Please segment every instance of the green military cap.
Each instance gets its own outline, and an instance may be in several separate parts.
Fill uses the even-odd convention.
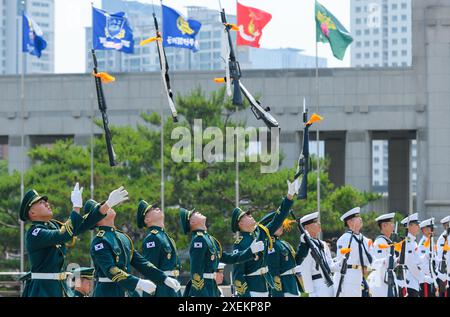
[[[261,224],[265,226],[267,226],[273,219],[276,214],[276,213],[277,212],[273,211],[269,213],[264,216],[259,222],[259,224]]]
[[[145,201],[146,200],[141,200],[139,203],[137,213],[137,222],[138,228],[143,228],[145,225],[144,220],[145,216],[150,209],[159,207],[156,205],[158,204],[150,204]]]
[[[188,210],[184,208],[180,208],[179,213],[180,223],[182,227],[184,233],[187,234],[190,230],[190,226],[189,221],[191,216],[195,210],[195,208],[191,210]]]
[[[94,268],[92,267],[80,267],[72,270],[72,274],[73,274],[75,278],[80,278],[93,279],[94,277]]]
[[[29,217],[28,213],[32,205],[37,202],[41,200],[49,201],[47,196],[40,196],[36,190],[32,189],[26,192],[22,200],[20,208],[19,216],[22,221],[26,221]]]
[[[245,212],[240,209],[238,207],[234,209],[232,213],[231,226],[232,231],[235,232],[239,231],[238,222],[239,224],[240,219],[246,214],[250,214],[250,211]]]

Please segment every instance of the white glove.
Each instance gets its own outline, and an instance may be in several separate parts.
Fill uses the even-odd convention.
[[[152,282],[148,280],[140,279],[139,278],[136,288],[136,290],[141,290],[149,294],[150,294],[154,293],[156,289],[156,285]]]
[[[176,279],[169,277],[168,277],[164,280],[164,284],[169,287],[173,289],[176,293],[177,292],[181,289],[181,285],[180,284]]]
[[[317,296],[313,291],[312,293],[308,293],[308,297],[317,297]]]
[[[300,270],[301,266],[299,265],[297,265],[294,269],[294,270],[296,274],[301,273],[301,268]]]
[[[298,193],[299,188],[300,186],[298,177],[293,183],[289,182],[289,180],[287,180],[288,188],[288,195],[293,196]]]
[[[83,205],[82,197],[83,187],[79,188],[79,183],[77,182],[72,192],[71,193],[71,201],[72,203],[74,208],[81,208]]]
[[[257,241],[256,239],[251,243],[250,247],[253,254],[263,251],[265,247],[263,241]]]
[[[124,201],[128,200],[128,193],[124,188],[122,185],[121,187],[111,192],[107,201],[106,202],[107,205],[111,208],[123,202]]]

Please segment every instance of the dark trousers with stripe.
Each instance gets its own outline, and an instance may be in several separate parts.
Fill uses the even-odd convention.
[[[435,292],[435,288],[433,284],[425,283],[421,283],[420,286],[420,297],[436,297]]]

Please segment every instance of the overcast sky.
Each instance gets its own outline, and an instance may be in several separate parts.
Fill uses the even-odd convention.
[[[272,19],[263,31],[263,35],[261,39],[261,47],[270,48],[284,48],[289,47],[303,49],[305,54],[315,55],[315,35],[314,0],[239,0],[242,4],[259,8],[272,13]],[[100,6],[101,0],[55,0],[56,8],[55,16],[56,32],[55,36],[56,54],[55,68],[57,73],[76,73],[85,71],[85,27],[91,25],[91,1],[96,7]],[[335,15],[350,32],[350,0],[322,0],[318,1]],[[164,0],[163,4],[170,6],[186,14],[185,6],[193,5],[202,6],[219,10],[219,0]],[[327,58],[329,67],[346,67],[350,65],[350,53],[348,49],[343,63],[334,58],[328,45],[319,43],[319,56]],[[236,0],[220,0],[227,13],[236,14]],[[142,2],[151,4],[152,0],[138,0]],[[160,3],[156,0],[155,3]]]

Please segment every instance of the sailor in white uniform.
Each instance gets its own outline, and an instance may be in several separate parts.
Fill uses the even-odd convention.
[[[439,297],[448,297],[448,291],[450,276],[450,272],[449,268],[450,264],[449,258],[450,258],[449,238],[450,230],[449,226],[450,220],[450,215],[443,218],[440,222],[443,226],[444,230],[437,240],[437,248],[435,268],[437,273],[437,280],[439,288]]]
[[[375,270],[369,274],[368,280],[369,288],[373,297],[398,297],[397,291],[396,276],[394,270],[396,262],[395,249],[395,244],[390,238],[394,230],[394,225],[393,220],[395,216],[395,213],[388,213],[380,216],[375,219],[376,220],[382,234],[375,239],[373,247],[373,255],[374,259],[372,267]]]
[[[436,297],[436,292],[438,287],[436,279],[436,273],[434,272],[435,266],[434,267],[435,261],[436,251],[435,247],[434,230],[435,226],[434,225],[435,220],[434,217],[421,221],[419,225],[423,235],[418,245],[418,250],[419,258],[421,262],[419,266],[421,270],[426,276],[429,282],[424,282],[420,284],[420,293],[421,297]]]
[[[327,286],[324,277],[324,273],[331,277],[332,272],[338,270],[339,266],[334,263],[327,243],[319,239],[319,237],[321,230],[321,224],[319,220],[319,212],[315,212],[303,216],[299,221],[309,235],[313,245],[322,260],[325,267],[325,272],[322,272],[311,254],[311,250],[305,242],[304,234],[301,235],[296,260],[299,266],[298,269],[301,275],[305,292],[309,293],[309,297],[333,297],[333,286]]]
[[[356,207],[348,211],[340,218],[348,229],[337,241],[337,252],[335,262],[339,263],[341,270],[334,275],[334,289],[336,297],[370,297],[368,284],[365,279],[365,274],[370,267],[373,260],[372,251],[372,241],[364,236],[360,231],[363,225],[362,219],[360,216],[360,207]]]

